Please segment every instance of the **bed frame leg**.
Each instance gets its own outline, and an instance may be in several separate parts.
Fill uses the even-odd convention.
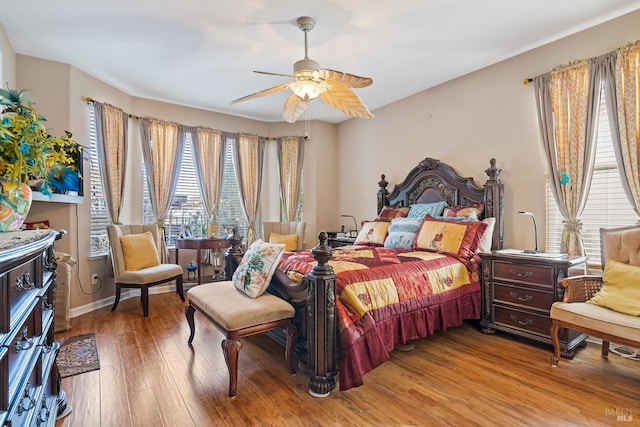
[[[331,266],[327,264],[333,253],[333,249],[327,243],[327,235],[324,231],[319,234],[319,244],[311,251],[317,262],[311,273],[306,276],[309,291],[307,312],[308,316],[308,358],[309,392],[313,397],[327,397],[335,387],[338,372],[337,363],[337,319],[335,307],[336,291],[336,276]]]

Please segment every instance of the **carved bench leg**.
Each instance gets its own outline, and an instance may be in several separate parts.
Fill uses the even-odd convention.
[[[190,328],[190,335],[188,340],[188,344],[191,344],[193,340],[195,332],[195,327],[194,318],[195,308],[191,305],[190,304],[186,306],[185,311],[185,315]]]
[[[550,333],[553,341],[554,347],[554,352],[552,358],[552,366],[557,367],[560,356],[561,347],[560,346],[559,338],[558,334],[560,329],[558,320],[553,319],[550,329]]]
[[[298,335],[298,331],[296,326],[291,323],[286,327],[285,331],[287,335],[285,354],[285,358],[288,369],[291,374],[295,374],[294,357],[294,350]]]
[[[237,392],[237,378],[238,358],[238,354],[242,344],[239,340],[231,339],[225,339],[222,343],[222,347],[226,363],[228,368],[230,380],[229,387],[229,397],[235,397]]]

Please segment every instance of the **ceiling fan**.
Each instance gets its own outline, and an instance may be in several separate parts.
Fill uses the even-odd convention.
[[[284,119],[292,124],[308,107],[318,97],[331,107],[349,115],[361,118],[370,118],[374,116],[351,89],[367,87],[372,84],[372,79],[367,77],[361,77],[338,71],[320,68],[320,64],[308,57],[307,35],[315,26],[315,21],[312,17],[303,16],[296,19],[297,27],[304,32],[305,52],[304,59],[295,62],[293,75],[275,73],[260,71],[253,71],[257,73],[289,77],[293,77],[296,80],[242,97],[231,102],[232,104],[272,94],[290,88],[292,92],[286,101],[283,112]]]

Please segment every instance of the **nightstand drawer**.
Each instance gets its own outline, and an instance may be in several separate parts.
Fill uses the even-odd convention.
[[[554,268],[550,266],[521,263],[516,264],[507,262],[495,261],[493,264],[493,278],[497,280],[502,280],[521,283],[525,283],[553,289],[554,285]]]
[[[500,302],[508,304],[515,304],[541,310],[549,314],[550,307],[554,300],[554,296],[552,292],[546,292],[538,289],[512,286],[496,283],[494,286],[494,293],[493,298],[494,302]]]
[[[543,335],[548,336],[551,324],[551,320],[547,315],[528,312],[494,305],[493,307],[494,311],[493,315],[495,323],[502,324],[511,328],[515,328],[522,329]]]

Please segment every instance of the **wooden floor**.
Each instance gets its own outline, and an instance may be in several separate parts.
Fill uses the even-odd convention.
[[[62,385],[74,410],[69,416],[57,422],[56,426],[154,426],[240,426],[244,425],[295,426],[495,426],[640,425],[640,363],[611,354],[608,361],[601,358],[599,346],[591,343],[571,361],[561,359],[558,369],[550,366],[551,348],[497,334],[492,336],[483,335],[470,323],[416,342],[413,352],[394,352],[388,362],[365,376],[365,385],[345,392],[334,391],[328,398],[320,399],[308,395],[304,374],[288,374],[284,364],[283,348],[264,335],[246,338],[240,354],[238,396],[235,400],[228,399],[228,376],[220,345],[222,335],[196,312],[196,332],[193,347],[187,346],[188,326],[183,313],[184,305],[174,293],[151,295],[149,318],[143,318],[138,298],[122,301],[115,314],[105,308],[72,320],[72,329],[56,338],[92,332],[96,335],[101,366],[100,370],[63,379]],[[633,417],[631,422],[616,421],[616,414]]]

